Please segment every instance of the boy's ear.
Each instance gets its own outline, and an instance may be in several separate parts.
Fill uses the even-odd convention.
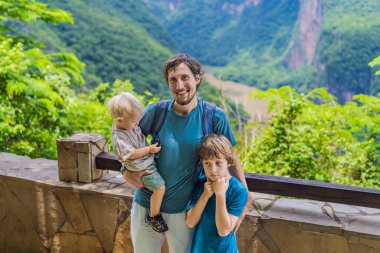
[[[118,123],[122,122],[123,118],[121,117],[117,117],[116,120]]]

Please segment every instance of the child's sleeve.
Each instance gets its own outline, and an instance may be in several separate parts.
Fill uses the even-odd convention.
[[[120,140],[114,142],[114,151],[116,155],[118,158],[119,159],[123,161],[127,160],[131,154],[135,151],[135,148],[127,143]]]
[[[227,209],[228,213],[237,217],[240,217],[244,209],[248,199],[248,192],[246,188],[241,188],[233,194],[230,201],[227,204]]]

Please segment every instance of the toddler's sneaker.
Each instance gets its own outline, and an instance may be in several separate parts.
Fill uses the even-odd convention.
[[[166,223],[163,219],[161,215],[162,214],[160,214],[156,216],[152,217],[148,214],[145,221],[146,223],[150,224],[154,231],[162,233],[168,230],[168,227]]]

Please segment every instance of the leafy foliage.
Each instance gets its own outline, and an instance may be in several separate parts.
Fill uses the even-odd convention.
[[[380,65],[380,55],[378,56],[374,59],[368,64],[370,67],[379,67]],[[375,73],[375,75],[380,75],[380,70],[377,70]]]
[[[22,43],[2,33],[0,37],[0,112],[0,143],[1,151],[5,151],[34,156],[53,157],[55,153],[55,141],[61,132],[60,127],[61,115],[64,105],[64,98],[68,93],[71,82],[69,74],[81,81],[80,73],[85,66],[73,55],[61,53],[44,54],[40,49],[36,48],[25,49]],[[0,27],[6,27],[4,21],[15,18],[27,21],[33,21],[39,18],[51,22],[65,21],[72,22],[71,15],[64,11],[47,9],[46,5],[31,1],[14,1],[0,2],[0,11],[3,21]]]
[[[42,20],[46,22],[56,23],[61,22],[68,22],[73,23],[73,20],[71,14],[63,10],[55,9],[48,8],[46,4],[38,2],[31,0],[18,0],[8,1],[0,0],[0,20],[3,22],[7,21],[10,19],[17,19],[22,20],[28,22],[32,22],[38,20]]]
[[[267,122],[260,122],[250,125],[255,131],[251,141],[245,146],[240,147],[242,160],[246,169],[250,171],[275,175],[333,182],[354,185],[360,185],[377,188],[380,184],[380,143],[380,98],[362,95],[354,96],[355,101],[350,102],[343,106],[338,104],[335,98],[324,89],[316,89],[305,95],[296,93],[291,87],[283,87],[279,89],[270,89],[266,91],[258,91],[252,94],[256,98],[264,98],[270,100],[270,112],[272,112],[272,119]]]

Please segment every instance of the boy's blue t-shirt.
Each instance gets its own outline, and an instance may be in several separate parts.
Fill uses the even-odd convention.
[[[225,237],[219,236],[216,225],[215,217],[216,203],[216,198],[214,194],[208,201],[200,220],[197,226],[196,226],[192,242],[191,252],[194,253],[227,253],[234,253],[238,252],[235,231],[231,231],[229,235]],[[229,181],[229,186],[226,192],[226,205],[228,213],[238,217],[242,214],[248,198],[248,191],[235,177],[231,177]],[[196,185],[193,198],[191,202],[192,206],[196,204],[204,190],[203,182]]]
[[[194,187],[194,174],[199,160],[198,151],[201,141],[204,137],[202,128],[203,118],[203,113],[202,100],[198,98],[198,104],[196,108],[186,116],[182,116],[173,111],[171,102],[164,122],[158,135],[159,136],[162,147],[156,162],[158,170],[165,182],[166,190],[161,208],[161,211],[167,213],[179,213],[189,209],[190,200],[191,200]],[[236,143],[225,114],[223,110],[217,107],[215,111],[213,119],[214,127],[214,133],[224,135],[234,146]],[[140,121],[140,126],[144,135],[149,135],[152,126],[157,104],[151,104],[146,108]],[[149,208],[151,192],[145,188],[135,190],[135,201],[145,208]]]

